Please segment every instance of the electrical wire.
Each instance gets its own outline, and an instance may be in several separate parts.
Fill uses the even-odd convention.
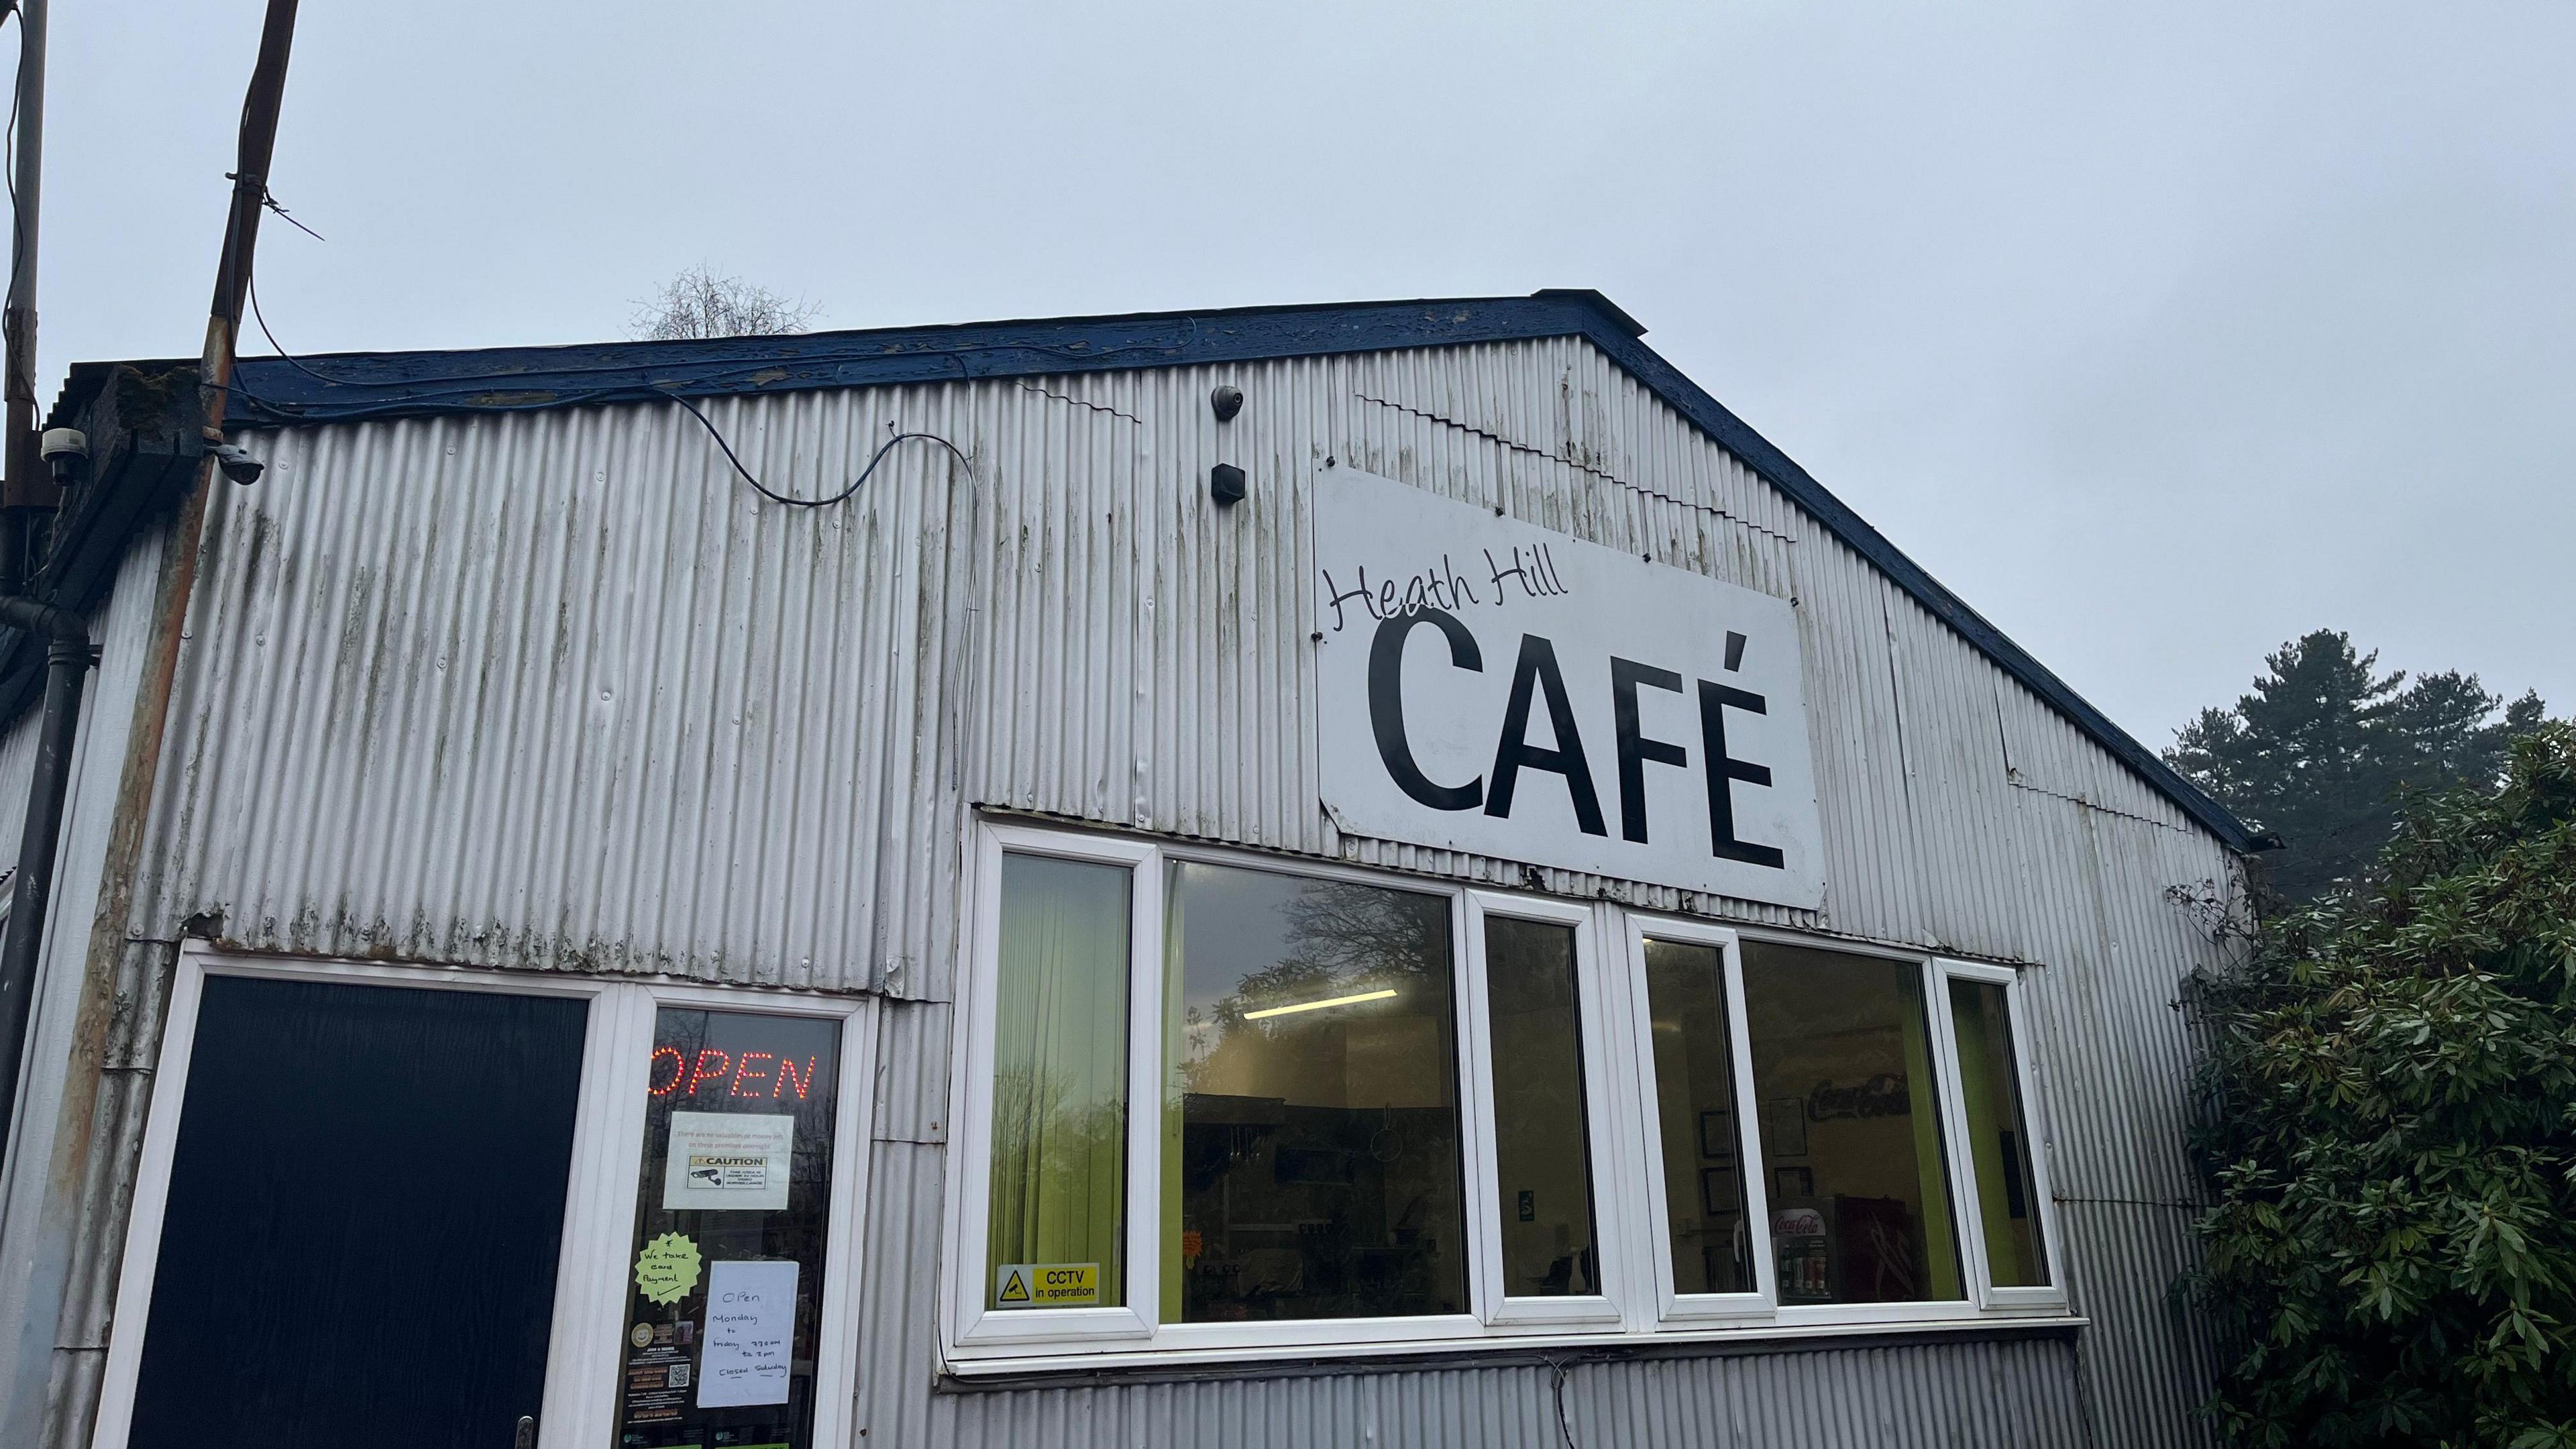
[[[720,428],[694,401],[674,390],[643,383],[632,388],[614,388],[520,404],[467,405],[459,410],[471,412],[511,412],[570,406],[592,401],[635,400],[638,394],[674,403],[700,424],[737,476],[763,498],[791,508],[819,508],[837,505],[853,497],[897,445],[911,440],[933,443],[949,452],[973,477],[973,462],[954,442],[938,434],[925,432],[897,432],[880,445],[857,475],[837,492],[821,498],[801,498],[774,490],[748,469]],[[332,386],[371,385],[327,376],[303,364],[282,346],[265,320],[257,299],[255,271],[245,277],[245,290],[254,321],[281,361],[318,381]],[[409,409],[418,401],[407,399],[369,406],[335,409],[302,420],[322,422],[352,420],[374,413]],[[279,405],[259,397],[241,384],[237,380],[226,388],[272,414],[295,416],[304,410],[281,414]]]
[[[5,185],[10,207],[12,237],[8,295],[14,297],[24,261],[25,235],[23,208],[14,183],[16,143],[21,100],[19,89],[13,80],[4,141],[0,141],[0,185]],[[19,21],[19,46],[22,56],[26,42],[23,17],[15,0],[11,0],[0,11],[0,25],[14,18]]]
[[[254,319],[265,338],[276,352],[279,360],[325,384],[342,385],[343,380],[331,378],[307,366],[290,354],[277,340],[266,322],[260,309],[256,290],[255,267],[245,278],[245,288]],[[264,408],[272,405],[253,397],[253,401]],[[244,396],[251,396],[245,389]]]
[[[1553,1357],[1543,1355],[1542,1360],[1551,1369],[1554,1404],[1560,1436],[1566,1449],[1579,1449],[1572,1432],[1565,1399],[1565,1391],[1569,1376],[1563,1364]]]
[[[840,491],[824,498],[799,498],[772,490],[746,468],[720,430],[695,403],[675,392],[653,388],[657,394],[681,407],[704,427],[735,472],[759,495],[787,507],[820,508],[839,504],[854,495],[888,454],[903,442],[916,440],[934,443],[947,451],[973,476],[973,462],[953,442],[937,434],[924,432],[897,432],[876,450],[864,468]]]
[[[815,509],[839,505],[855,495],[890,453],[907,441],[931,442],[946,450],[974,479],[974,462],[953,441],[932,432],[897,432],[888,438],[843,488],[823,498],[801,498],[772,489],[746,466],[720,428],[697,404],[676,390],[647,383],[599,389],[522,404],[450,402],[417,394],[372,405],[314,408],[264,399],[240,383],[237,365],[235,378],[223,388],[274,417],[313,422],[345,421],[412,409],[433,401],[462,412],[511,412],[653,397],[676,404],[703,427],[734,473],[760,496],[784,507]],[[284,348],[265,319],[256,291],[256,267],[245,268],[241,284],[254,321],[280,361],[327,386],[372,388],[415,387],[424,382],[455,381],[490,382],[489,374],[416,377],[390,383],[331,377],[308,366]],[[1178,345],[1159,348],[1146,343],[1095,352],[1035,346],[1020,349],[1071,356],[1102,356],[1140,350],[1179,351],[1197,340],[1196,317],[1188,317],[1189,333]],[[289,214],[261,180],[261,204],[319,241],[322,236]],[[765,360],[713,373],[712,377],[775,367],[775,360]],[[878,353],[807,359],[813,361],[855,360]],[[14,92],[8,140],[14,144],[16,105]],[[14,2],[0,13],[0,24],[17,9]],[[247,99],[239,125],[248,125]],[[227,172],[238,188],[241,177]]]
[[[234,379],[224,387],[274,418],[317,423],[360,420],[395,412],[408,412],[427,404],[462,412],[513,412],[651,397],[673,403],[689,414],[707,433],[734,473],[761,497],[788,508],[832,507],[853,497],[896,446],[908,441],[931,442],[948,451],[973,478],[974,463],[953,441],[932,432],[897,432],[880,445],[857,475],[838,491],[820,498],[801,498],[772,489],[747,467],[721,429],[694,401],[674,389],[649,383],[614,386],[516,404],[449,400],[450,395],[413,394],[376,403],[312,406],[263,399],[241,383],[237,366]],[[328,376],[297,359],[278,340],[259,306],[255,267],[245,270],[242,287],[253,319],[280,362],[329,387],[415,388],[423,382],[462,381],[491,382],[490,374],[463,374],[382,382]],[[1139,350],[1174,351],[1186,349],[1197,337],[1196,318],[1188,317],[1189,333],[1178,345],[1163,347],[1145,344],[1095,351],[1034,346],[1023,349],[1092,358]],[[263,204],[319,241],[321,235],[289,215],[262,184]],[[777,367],[776,359],[766,359],[703,375],[713,378]],[[821,362],[883,356],[882,352],[801,360]]]

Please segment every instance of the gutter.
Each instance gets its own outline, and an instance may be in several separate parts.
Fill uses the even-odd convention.
[[[0,621],[48,639],[48,666],[31,787],[5,935],[0,937],[0,1143],[6,1143],[14,1119],[41,946],[46,923],[87,673],[96,660],[85,620],[75,612],[20,596],[0,597]]]

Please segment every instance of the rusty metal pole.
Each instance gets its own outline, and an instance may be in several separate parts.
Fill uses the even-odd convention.
[[[0,558],[0,597],[21,594],[26,570],[29,513],[59,508],[61,491],[39,456],[35,426],[38,250],[41,189],[48,0],[19,0],[20,50],[15,94],[17,118],[11,277],[4,310],[0,308],[0,338],[5,338],[5,359],[0,359],[0,396],[5,396],[5,434],[0,437]]]

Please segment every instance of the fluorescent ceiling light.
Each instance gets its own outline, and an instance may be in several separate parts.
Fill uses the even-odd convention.
[[[1244,1020],[1260,1019],[1394,997],[1398,994],[1395,989],[1390,988],[1265,1009],[1244,1013]]]

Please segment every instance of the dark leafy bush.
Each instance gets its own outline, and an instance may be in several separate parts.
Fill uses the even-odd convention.
[[[2266,924],[2242,968],[2199,982],[2196,1000],[2209,1034],[2199,1151],[2218,1201],[2199,1224],[2207,1255],[2195,1288],[2221,1327],[2227,1362],[2212,1408],[2231,1442],[2259,1446],[2576,1446],[2576,726],[2550,722],[2514,744],[2505,787],[2417,800],[2369,886]]]

